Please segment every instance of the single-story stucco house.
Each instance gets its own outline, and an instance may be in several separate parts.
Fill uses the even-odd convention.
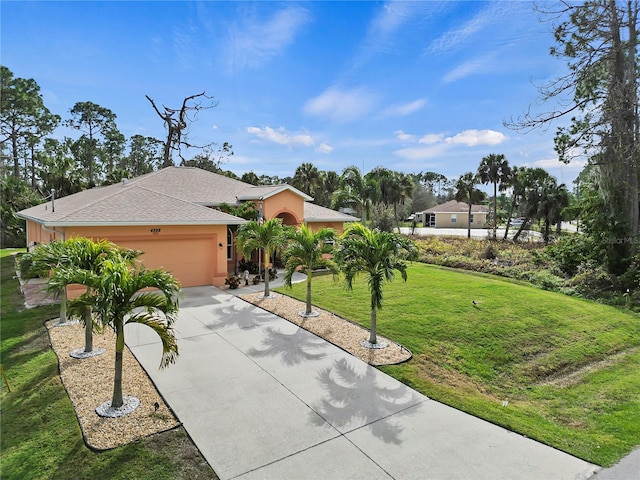
[[[343,232],[345,222],[359,221],[358,218],[311,203],[311,197],[288,185],[256,186],[197,168],[187,167],[169,167],[115,184],[94,188],[38,205],[18,212],[17,216],[26,220],[27,245],[79,237],[110,240],[121,246],[143,251],[142,261],[148,268],[161,268],[173,272],[183,287],[206,285],[222,286],[228,274],[234,270],[237,259],[235,243],[235,229],[246,220],[215,209],[222,204],[239,205],[245,202],[252,202],[265,219],[282,218],[283,224],[293,226],[305,223],[313,228],[332,227],[339,233]]]
[[[471,205],[471,217],[469,220],[469,205],[464,202],[460,202],[452,200],[415,214],[415,220],[417,224],[422,223],[424,227],[447,228],[468,228],[470,223],[471,228],[484,228],[487,224],[488,207],[483,205]]]

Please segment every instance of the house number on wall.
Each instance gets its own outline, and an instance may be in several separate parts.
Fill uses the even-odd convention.
[[[159,228],[153,228],[149,230],[151,231],[149,232],[154,233],[158,233],[162,230]]]

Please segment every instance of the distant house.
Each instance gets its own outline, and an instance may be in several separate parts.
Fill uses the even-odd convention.
[[[415,214],[415,218],[416,222],[426,227],[445,228],[468,228],[469,224],[473,228],[485,228],[487,223],[488,207],[483,205],[472,205],[470,223],[469,222],[469,204],[452,200]]]
[[[23,210],[16,215],[26,221],[28,245],[82,236],[97,239],[108,239],[124,247],[142,250],[144,254],[141,258],[147,267],[165,269],[173,272],[183,286],[223,285],[228,272],[233,272],[238,258],[235,242],[236,227],[247,221],[216,209],[224,203],[236,206],[246,202],[252,202],[265,219],[281,218],[283,224],[293,226],[305,223],[315,230],[324,227],[332,227],[342,234],[344,223],[360,220],[355,217],[314,204],[311,197],[288,185],[255,186],[201,169],[186,167],[169,167],[136,178],[125,180],[118,184],[94,188]]]

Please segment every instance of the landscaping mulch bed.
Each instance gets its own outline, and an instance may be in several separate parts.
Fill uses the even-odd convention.
[[[385,348],[366,348],[360,343],[369,339],[369,331],[356,324],[325,310],[320,309],[314,306],[312,310],[320,315],[313,317],[303,317],[298,314],[305,311],[305,303],[288,296],[279,293],[267,298],[261,293],[252,293],[238,296],[244,300],[275,314],[311,332],[341,348],[369,364],[376,366],[397,364],[409,360],[412,356],[411,352],[399,344],[377,334],[378,343],[385,342],[389,345]]]
[[[93,336],[93,348],[105,348],[105,353],[88,358],[78,359],[70,356],[70,352],[84,346],[84,327],[79,323],[63,326],[56,326],[58,319],[46,322],[52,347],[58,357],[61,378],[73,405],[86,443],[89,447],[98,450],[106,450],[127,444],[137,439],[174,428],[180,424],[163,400],[145,372],[127,347],[123,353],[123,395],[137,397],[140,401],[138,408],[130,414],[116,418],[100,417],[95,410],[102,402],[108,401],[112,399],[115,356],[115,333],[109,329]]]

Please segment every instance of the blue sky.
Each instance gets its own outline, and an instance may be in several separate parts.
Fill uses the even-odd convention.
[[[503,127],[503,120],[520,115],[530,107],[546,112],[552,105],[538,107],[536,85],[563,72],[564,64],[547,53],[554,42],[549,23],[542,23],[531,2],[500,1],[324,2],[57,2],[1,2],[1,62],[19,77],[33,78],[40,84],[46,105],[65,119],[76,101],[93,101],[115,112],[119,129],[127,136],[139,134],[164,138],[164,127],[144,95],[170,107],[179,107],[185,96],[205,91],[219,102],[217,108],[202,113],[190,129],[193,143],[230,142],[236,154],[222,167],[240,174],[252,170],[258,174],[288,176],[303,162],[313,162],[319,169],[340,171],[354,164],[366,172],[378,165],[404,172],[436,171],[452,178],[476,168],[482,157],[490,153],[504,153],[512,165],[541,166],[570,186],[582,166],[579,162],[564,167],[553,150],[554,125],[546,131],[518,132]],[[57,135],[76,133],[60,130]]]

